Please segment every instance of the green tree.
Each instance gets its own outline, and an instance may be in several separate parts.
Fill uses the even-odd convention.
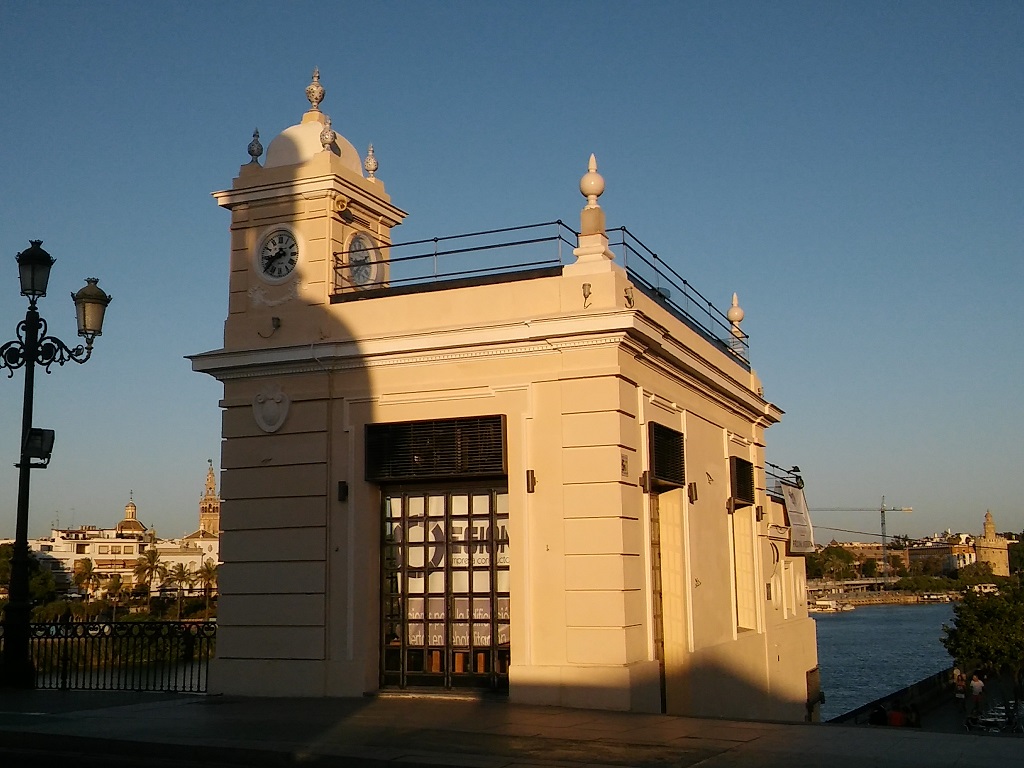
[[[929,556],[917,560],[912,564],[911,575],[934,576],[942,576],[944,572],[943,565],[943,559],[938,556]]]
[[[805,566],[807,578],[812,579],[829,579],[833,580],[852,577],[854,573],[854,558],[851,552],[835,543],[832,543],[820,551],[806,555]]]
[[[112,608],[112,615],[111,620],[116,622],[116,610],[121,596],[125,589],[125,584],[120,574],[114,574],[107,579],[104,585],[107,599],[110,601]]]
[[[1020,573],[1024,572],[1024,533],[1021,533],[1022,540],[1010,543],[1008,548],[1009,568],[1011,574]]]
[[[183,595],[184,591],[192,586],[194,580],[194,576],[188,566],[182,563],[176,563],[172,568],[167,571],[166,576],[165,584],[175,589],[177,593],[177,619],[181,620],[181,612]]]
[[[207,558],[200,567],[196,575],[196,580],[201,586],[203,590],[205,601],[205,610],[207,618],[209,618],[210,602],[211,594],[217,583],[217,577],[218,567],[214,560]]]
[[[87,603],[91,598],[94,590],[98,588],[102,582],[102,575],[96,571],[93,561],[89,558],[84,558],[76,561],[74,565],[73,582],[79,589],[84,589]]]
[[[50,569],[42,566],[35,553],[30,550],[28,559],[29,581],[29,595],[33,605],[41,605],[52,601],[56,595],[55,579]],[[6,589],[10,580],[10,563],[13,553],[13,544],[0,544],[0,584]]]
[[[845,548],[835,545],[830,545],[821,552],[823,576],[833,581],[851,578],[854,572],[854,558],[852,553]]]
[[[888,560],[890,567],[890,573],[897,575],[899,577],[904,577],[909,575],[904,559],[901,555],[888,554]]]
[[[148,547],[137,560],[133,570],[133,574],[137,582],[146,585],[147,608],[148,612],[152,612],[152,585],[154,580],[163,580],[167,573],[166,567],[160,560],[159,552],[153,547]]]
[[[876,576],[878,572],[878,566],[877,561],[873,558],[866,558],[860,566],[862,576],[866,578],[872,578]]]
[[[919,593],[930,593],[953,592],[958,590],[958,584],[948,577],[915,575],[901,577],[895,584],[896,589],[902,591],[909,591]]]
[[[957,580],[962,588],[985,583],[993,583],[997,581],[993,574],[991,563],[985,562],[975,562],[966,565],[960,568],[957,573]]]
[[[944,625],[942,642],[947,651],[963,669],[984,667],[1013,680],[1015,702],[1020,703],[1024,692],[1024,585],[1017,581],[1006,584],[998,593],[980,594],[968,590],[961,601],[953,607],[953,625]]]

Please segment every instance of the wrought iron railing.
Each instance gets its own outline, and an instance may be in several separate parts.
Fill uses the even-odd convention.
[[[745,363],[749,362],[749,338],[742,330],[735,334],[728,317],[668,264],[624,227],[608,230],[609,248],[619,257],[619,261],[626,270],[632,282],[654,300],[662,304],[696,331]]]
[[[209,663],[215,652],[217,625],[211,621],[153,622],[75,622],[33,623],[30,627],[30,652],[35,670],[35,687],[41,689],[82,690],[123,690],[203,693],[207,692]]]
[[[360,284],[362,296],[368,290],[387,287],[391,289],[440,281],[449,282],[484,278],[559,266],[569,262],[579,234],[559,220],[539,224],[482,231],[451,236],[396,243],[389,245],[388,272],[379,274],[375,281]],[[354,265],[349,262],[350,252],[334,253],[334,293],[339,293],[352,286]],[[486,262],[476,258],[482,251],[487,253]],[[525,247],[531,247],[530,255],[523,259]]]
[[[801,475],[799,467],[795,466],[790,469],[765,461],[766,490],[768,494],[779,500],[783,499],[781,484],[786,483],[791,485],[795,485],[800,488],[804,488],[804,480]]]
[[[360,282],[356,276],[372,273],[359,271],[361,262],[351,261],[349,251],[334,254],[334,301],[350,301],[417,290],[445,288],[546,274],[572,261],[572,253],[578,244],[579,234],[561,220],[542,223],[390,244],[386,269],[373,270],[374,280]],[[749,366],[748,335],[734,328],[727,316],[669,265],[624,227],[608,230],[610,247],[636,287],[743,365]],[[365,251],[361,248],[354,252],[358,258],[365,258]]]

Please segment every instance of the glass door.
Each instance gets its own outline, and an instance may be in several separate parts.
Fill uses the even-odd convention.
[[[462,490],[385,490],[383,514],[381,685],[390,687],[433,686],[447,689],[468,687],[507,691],[510,656],[508,496],[504,487]]]

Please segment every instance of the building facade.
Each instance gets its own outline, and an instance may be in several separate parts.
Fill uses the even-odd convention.
[[[444,255],[464,260],[451,276],[409,277],[417,259],[396,256],[390,231],[406,216],[386,194],[371,146],[364,160],[319,108],[324,93],[317,74],[306,92],[312,108],[269,144],[264,163],[257,134],[233,187],[214,196],[231,214],[229,305],[222,348],[192,357],[194,368],[223,382],[222,527],[218,648],[210,689],[254,695],[350,696],[383,689],[495,689],[520,702],[729,717],[805,719],[817,699],[815,631],[806,611],[803,556],[791,552],[785,504],[764,491],[765,429],[782,418],[747,362],[736,301],[717,336],[669,303],[669,292],[626,271],[611,251],[598,198],[605,187],[593,160],[579,187],[587,200],[564,262],[536,267],[540,252],[566,241],[533,237],[510,269],[481,275],[481,265],[498,252],[452,246]]]

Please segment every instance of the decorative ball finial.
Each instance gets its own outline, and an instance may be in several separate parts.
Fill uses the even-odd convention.
[[[735,292],[732,298],[732,304],[730,308],[727,312],[727,317],[731,324],[731,331],[728,343],[730,350],[739,356],[744,356],[746,343],[745,340],[746,336],[740,328],[740,324],[745,316],[744,312],[738,303],[738,298]]]
[[[250,164],[254,163],[258,164],[258,159],[263,153],[263,147],[259,140],[259,133],[258,129],[254,129],[252,141],[248,144],[248,153],[251,158]]]
[[[330,116],[325,116],[325,122],[324,127],[320,134],[320,141],[324,151],[330,151],[330,147],[335,141],[337,135],[331,126],[332,126],[332,122]]]
[[[604,192],[605,184],[603,177],[597,173],[597,166],[595,154],[591,154],[588,165],[588,172],[581,178],[580,185],[580,191],[587,199],[587,208],[593,208],[598,207],[597,198]]]
[[[733,325],[737,325],[742,322],[745,316],[744,312],[738,303],[738,297],[736,293],[734,293],[732,299],[732,304],[730,308],[727,312],[727,318]]]
[[[367,173],[367,179],[375,179],[375,173],[379,166],[377,159],[375,157],[373,145],[369,144],[366,157],[364,161],[364,168]]]
[[[311,83],[307,87],[305,91],[307,98],[311,105],[311,111],[319,111],[319,105],[323,100],[325,96],[325,90],[319,81],[320,76],[318,66],[314,70]]]

